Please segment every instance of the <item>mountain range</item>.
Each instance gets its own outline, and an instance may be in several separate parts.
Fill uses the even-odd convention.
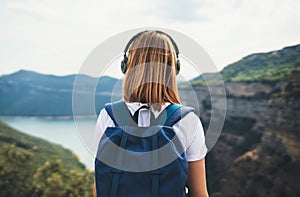
[[[88,87],[92,84],[97,84],[96,90],[94,94],[95,102],[97,107],[96,111],[103,107],[104,104],[110,101],[110,94],[118,80],[114,78],[106,76],[100,78],[100,79],[82,75],[75,75],[61,76],[47,75],[25,70],[20,70],[20,71],[7,75],[0,76],[0,115],[13,116],[72,116],[72,97],[73,85],[76,78],[80,78],[81,83],[80,86],[84,87]],[[85,92],[80,93],[83,95],[88,94]]]
[[[81,79],[82,84],[79,85],[83,87],[88,87],[92,84],[97,84],[95,92],[82,93],[83,97],[86,94],[94,94],[95,98],[96,114],[104,105],[104,104],[111,101],[111,93],[112,91],[121,93],[121,89],[120,84],[117,79],[107,76],[96,78],[84,75],[71,75],[63,76],[47,75],[25,70],[20,71],[0,77],[0,115],[11,116],[72,116],[72,94],[74,81],[76,77]],[[273,51],[266,53],[258,53],[247,56],[239,61],[229,65],[220,72],[225,82],[275,81],[284,79],[294,70],[300,69],[300,44],[294,46],[286,47],[281,50]],[[215,73],[206,73],[190,81],[191,85],[205,84],[203,76],[208,80],[214,80]],[[81,115],[92,115],[84,112]],[[119,86],[115,87],[116,83]]]

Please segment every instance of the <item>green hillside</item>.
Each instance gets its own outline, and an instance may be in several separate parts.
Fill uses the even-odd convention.
[[[83,164],[79,162],[75,155],[71,151],[66,149],[59,145],[53,144],[44,140],[24,134],[10,127],[4,123],[0,122],[0,192],[0,196],[92,196],[93,182],[93,174],[87,170]]]
[[[221,72],[224,81],[242,82],[253,81],[267,81],[284,80],[290,75],[293,70],[300,70],[300,45],[286,47],[280,50],[263,53],[256,53],[245,57],[239,61],[231,64],[224,68]],[[194,85],[199,84],[204,84],[203,76],[201,75],[190,82]],[[205,73],[205,80],[213,80],[214,73]]]

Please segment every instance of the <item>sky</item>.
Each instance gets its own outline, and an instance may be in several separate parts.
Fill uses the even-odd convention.
[[[99,0],[0,0],[0,75],[11,73],[23,69],[49,74],[64,75],[77,73],[80,67],[92,50],[105,40],[118,33],[137,28],[152,27],[166,28],[180,32],[195,40],[210,56],[218,70],[222,70],[224,66],[237,61],[247,55],[254,53],[278,50],[284,47],[300,43],[300,0],[228,0],[224,1],[216,0],[133,0],[111,0],[107,1]],[[112,64],[111,73],[121,74],[118,58]],[[186,77],[194,77],[195,72],[185,70]]]

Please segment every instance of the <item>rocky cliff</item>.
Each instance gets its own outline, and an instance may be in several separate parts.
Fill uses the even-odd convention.
[[[293,71],[286,80],[277,81],[235,82],[225,82],[226,100],[227,105],[225,123],[217,143],[207,155],[207,177],[211,196],[299,196],[300,190],[297,184],[297,180],[300,175],[300,147],[299,143],[300,135],[299,131],[300,95],[299,87],[300,71]],[[212,102],[218,102],[217,99],[224,99],[222,94],[213,101],[210,100],[210,93],[207,87],[202,85],[198,85],[193,87],[198,99],[196,104],[190,89],[186,88],[181,88],[183,103],[191,103],[196,108],[200,107],[198,112],[206,130],[210,120]],[[218,95],[222,86],[215,86],[213,94]]]

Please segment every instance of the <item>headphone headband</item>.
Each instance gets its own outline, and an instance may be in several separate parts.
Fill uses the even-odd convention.
[[[121,69],[124,74],[125,74],[127,70],[127,66],[128,60],[127,53],[131,44],[135,41],[135,39],[141,35],[142,34],[148,31],[149,30],[146,30],[138,33],[131,38],[127,44],[124,50],[124,57],[122,61],[121,62]],[[178,58],[179,58],[179,50],[177,45],[171,36],[161,31],[157,31],[156,29],[156,32],[164,35],[168,37],[172,43],[173,46],[175,50],[177,60],[176,69],[176,74],[178,74],[180,70],[180,62]]]
[[[138,33],[131,38],[127,44],[124,50],[124,55],[126,55],[130,46],[135,40],[138,37],[142,34],[148,31],[148,30],[144,31]],[[162,34],[166,36],[170,39],[175,50],[176,56],[178,59],[179,55],[179,50],[177,45],[171,36],[167,34],[164,32],[156,30],[156,32]]]

